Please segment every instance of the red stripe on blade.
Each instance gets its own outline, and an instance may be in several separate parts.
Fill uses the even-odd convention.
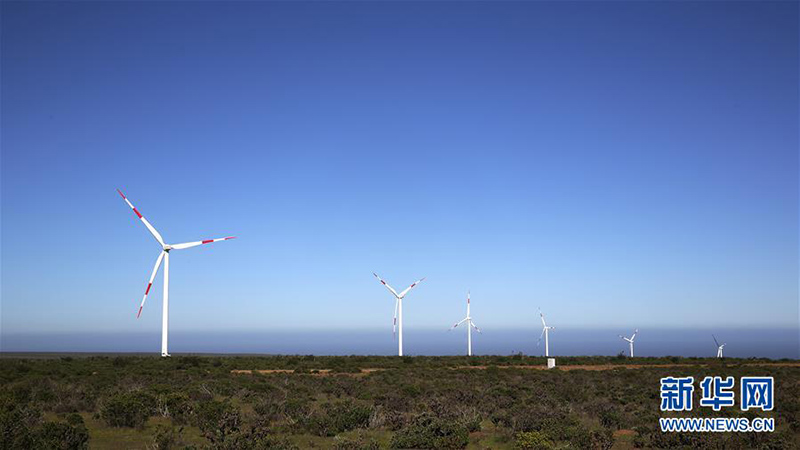
[[[118,189],[117,188],[117,192],[121,195],[123,199],[127,199],[126,198],[122,192]]]
[[[137,320],[140,317],[142,310],[143,307],[140,307],[137,315]]]
[[[209,243],[214,242],[213,238],[212,240],[204,240],[203,239],[202,244],[206,244]]]
[[[150,289],[152,285],[152,283],[149,283],[146,289],[145,295],[148,295]]]
[[[141,220],[142,216],[135,207],[134,209],[133,207],[133,210],[137,216],[138,216]]]

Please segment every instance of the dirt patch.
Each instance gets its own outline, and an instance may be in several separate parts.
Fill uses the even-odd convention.
[[[330,369],[312,369],[308,371],[296,372],[291,369],[259,369],[255,370],[245,369],[237,369],[231,370],[231,374],[251,374],[255,373],[262,374],[299,374],[317,376],[339,376],[362,377],[377,372],[389,369],[384,368],[364,368],[357,372],[334,372]],[[605,364],[601,365],[566,365],[556,366],[557,370],[565,371],[576,370],[601,371],[620,369],[676,368],[681,367],[709,367],[709,364]],[[501,369],[547,370],[546,365],[505,365],[493,366],[477,365],[475,366],[463,366],[449,367],[453,370],[471,369],[476,370],[485,370],[492,366]],[[741,366],[766,367],[800,367],[800,362],[782,362],[778,363],[745,363]]]
[[[365,369],[360,369],[360,372],[332,372],[332,369],[310,369],[309,371],[297,372],[291,369],[258,369],[254,370],[246,369],[237,369],[231,370],[231,374],[252,374],[256,373],[261,374],[274,374],[278,373],[307,375],[318,376],[341,376],[362,377],[378,371],[387,370],[382,368],[367,368]]]

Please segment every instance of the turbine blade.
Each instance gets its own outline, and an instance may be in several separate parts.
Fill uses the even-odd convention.
[[[479,327],[478,327],[473,323],[475,322],[470,321],[470,325],[479,333],[482,333]]]
[[[543,314],[541,310],[542,309],[539,309],[540,315],[541,320],[543,327],[547,327]]]
[[[454,324],[450,329],[450,330],[454,329],[459,325],[467,321],[467,318],[465,318],[460,321]]]
[[[715,344],[719,347],[720,344],[718,342],[714,335],[712,333],[712,337],[714,340]]]
[[[117,191],[139,219],[140,219],[156,240],[163,246],[165,245],[164,240],[158,232],[144,217],[132,204],[122,192],[121,190],[117,189]]]
[[[375,273],[373,271],[373,275],[390,291],[396,298],[400,298],[396,291]]]
[[[413,288],[417,286],[420,283],[425,280],[425,276],[423,278],[413,283],[407,288],[399,294],[399,297],[402,298]]]
[[[171,246],[172,248],[177,250],[189,248],[205,244],[213,243],[214,242],[228,240],[237,238],[235,236],[231,236],[227,237],[198,241],[176,244]]]
[[[543,328],[542,332],[537,342],[537,346],[539,346],[542,339],[543,338],[545,333],[545,329]]]
[[[639,331],[637,328],[634,333],[630,339],[631,343],[634,340]]]
[[[139,318],[142,312],[143,307],[145,304],[146,299],[148,295],[155,277],[159,268],[164,257],[165,252],[163,250],[159,255],[148,282],[145,293],[141,302],[140,307],[137,314],[137,319]]]

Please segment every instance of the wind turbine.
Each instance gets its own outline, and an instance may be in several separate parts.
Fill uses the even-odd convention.
[[[168,350],[168,334],[169,300],[168,292],[169,282],[169,252],[172,250],[179,250],[219,241],[234,239],[235,236],[169,245],[165,243],[162,237],[158,232],[142,215],[119,189],[116,190],[136,215],[150,232],[160,245],[162,249],[158,257],[152,272],[144,295],[137,314],[137,319],[139,318],[153,282],[162,261],[164,262],[163,281],[162,335],[162,343],[161,356],[166,357],[170,356]]]
[[[545,340],[545,356],[549,358],[549,330],[554,330],[555,328],[546,324],[544,317],[540,309],[539,309],[541,321],[542,323],[543,329],[539,339],[537,342],[537,346],[539,346],[542,338],[543,336]]]
[[[715,343],[717,346],[717,358],[723,358],[723,349],[726,344],[727,343],[719,344],[714,335],[712,333],[712,339],[713,338]]]
[[[620,338],[628,342],[629,343],[630,351],[630,357],[634,357],[634,341],[635,337],[638,332],[638,329],[636,329],[633,335],[629,338],[619,335]]]
[[[470,315],[470,294],[468,290],[467,303],[467,313],[466,317],[452,326],[448,331],[455,329],[459,325],[466,322],[467,324],[468,350],[468,356],[472,356],[471,335],[471,329],[474,327],[477,332],[481,333],[480,329],[474,324]]]
[[[395,313],[393,323],[393,335],[397,326],[399,329],[399,337],[398,342],[399,348],[398,355],[403,357],[403,342],[402,301],[409,291],[423,281],[425,277],[415,282],[399,294],[388,284],[375,273],[373,271],[373,274],[393,295],[396,299],[395,306]]]

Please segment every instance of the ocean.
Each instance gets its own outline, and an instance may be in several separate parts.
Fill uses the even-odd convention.
[[[170,332],[170,353],[187,353],[357,355],[397,355],[397,341],[389,330],[335,330],[247,331],[218,331],[208,332],[175,330]],[[716,355],[716,347],[712,338],[712,332],[719,341],[727,343],[724,352],[725,356],[743,358],[754,357],[799,359],[800,355],[800,336],[797,329],[650,329],[642,328],[635,340],[635,356],[677,356],[712,357]],[[160,353],[160,330],[138,333],[5,333],[0,336],[0,352],[129,352]],[[628,351],[628,344],[619,338],[618,334],[631,335],[632,329],[580,329],[558,328],[550,333],[550,356],[613,355]],[[520,352],[527,355],[544,355],[544,341],[537,345],[541,329],[486,329],[480,334],[473,332],[473,354],[507,355]],[[404,332],[404,355],[457,355],[466,353],[466,330],[460,327],[454,331],[407,328]]]

